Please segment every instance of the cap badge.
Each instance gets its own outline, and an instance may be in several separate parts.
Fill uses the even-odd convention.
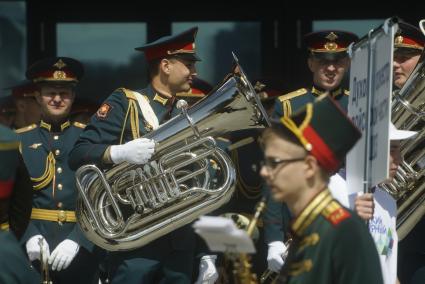
[[[403,36],[400,35],[396,37],[395,40],[395,44],[399,44],[403,43]]]
[[[63,59],[59,59],[53,66],[58,67],[56,68],[61,69],[65,67],[67,65],[61,60]]]
[[[330,40],[328,41],[330,42],[326,42],[326,44],[324,46],[325,49],[328,50],[336,50],[338,45],[335,42],[335,41],[338,37],[333,31],[326,36],[326,39]]]
[[[64,71],[58,70],[53,73],[53,78],[57,80],[66,79],[66,73]]]

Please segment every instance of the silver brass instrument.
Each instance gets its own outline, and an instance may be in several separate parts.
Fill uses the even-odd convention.
[[[425,211],[425,138],[425,51],[423,51],[417,65],[401,90],[393,95],[392,110],[392,121],[398,129],[418,131],[418,135],[411,139],[401,141],[401,152],[404,157],[404,160],[399,167],[394,180],[389,184],[382,185],[397,201],[398,208],[397,229],[399,240],[403,239],[424,215]]]
[[[130,250],[140,247],[194,220],[201,215],[208,213],[218,208],[229,200],[233,192],[235,184],[235,171],[231,160],[226,153],[217,146],[216,138],[226,135],[233,131],[254,128],[261,128],[269,124],[268,118],[255,92],[235,58],[238,72],[230,76],[203,99],[187,109],[184,103],[179,104],[183,112],[143,137],[154,139],[157,143],[155,153],[147,164],[141,165],[120,164],[105,172],[94,165],[84,165],[76,171],[76,180],[79,196],[77,203],[77,220],[83,232],[91,242],[109,251]]]

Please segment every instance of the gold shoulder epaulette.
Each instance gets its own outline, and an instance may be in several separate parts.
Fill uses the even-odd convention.
[[[351,216],[350,212],[338,203],[337,201],[333,200],[334,201],[330,202],[322,212],[322,214],[331,224],[335,226],[337,225],[344,220],[350,217],[352,217]]]
[[[135,96],[131,90],[124,88],[119,88],[115,90],[115,92],[118,91],[123,92],[129,100],[130,99],[137,100],[136,96]]]
[[[15,133],[19,133],[18,134],[30,131],[31,130],[36,128],[37,126],[37,124],[32,124],[27,126],[26,126],[15,130]]]
[[[344,95],[348,95],[347,96],[350,94],[349,90],[344,90]]]
[[[83,128],[83,130],[86,126],[86,124],[79,122],[75,121],[74,123],[73,121],[73,125],[79,128]]]
[[[306,94],[309,91],[305,88],[302,88],[297,90],[283,95],[278,97],[278,99],[282,102],[286,100],[288,100],[298,96]]]
[[[176,94],[176,97],[181,97],[185,98],[183,97],[192,98],[198,98],[200,99],[206,96],[203,94],[195,94],[188,92],[180,92]]]

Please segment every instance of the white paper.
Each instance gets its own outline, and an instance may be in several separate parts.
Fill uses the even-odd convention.
[[[194,223],[193,227],[195,230],[206,242],[211,251],[217,252],[236,253],[255,253],[255,248],[252,240],[245,231],[237,228],[233,221],[225,217],[205,216],[201,216],[199,220]]]

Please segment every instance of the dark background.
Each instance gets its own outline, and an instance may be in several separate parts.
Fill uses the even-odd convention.
[[[23,1],[26,5],[26,65],[46,56],[56,56],[56,24],[61,23],[91,23],[106,22],[111,23],[144,22],[147,26],[147,41],[152,41],[161,36],[171,33],[172,22],[212,22],[216,21],[249,22],[260,22],[260,62],[259,70],[255,70],[253,77],[267,78],[278,82],[279,88],[284,93],[310,84],[311,77],[306,65],[306,53],[302,41],[303,35],[311,31],[314,20],[346,20],[383,19],[394,16],[416,25],[420,19],[425,18],[425,1],[408,1],[385,3],[342,1],[337,2],[291,1],[184,1],[180,2],[160,1],[99,1],[50,1],[29,0]],[[108,80],[101,76],[89,82],[82,82],[86,93],[92,93],[94,89],[102,90],[92,96],[97,102],[107,96],[111,87],[102,89],[101,85],[108,84],[119,87],[121,83],[119,77],[125,74],[127,83],[133,88],[143,87],[146,81],[145,67],[138,68],[145,63],[141,54],[135,58],[133,63],[122,70],[110,72],[105,67],[105,73],[109,74]],[[230,36],[216,39],[217,57],[224,60],[213,67],[227,70],[229,54],[220,55],[220,45],[224,42],[232,41]],[[243,62],[250,61],[250,54],[242,54]],[[130,78],[136,69],[141,69],[137,77]],[[249,37],[245,40],[249,44]],[[218,82],[209,82],[214,85]]]

